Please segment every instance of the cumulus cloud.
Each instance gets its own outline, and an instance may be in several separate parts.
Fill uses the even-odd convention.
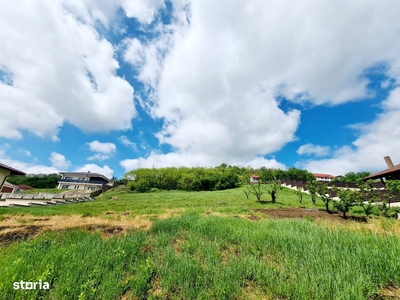
[[[71,165],[70,161],[67,160],[64,155],[55,152],[51,152],[51,155],[49,159],[51,163],[52,167],[65,170]]]
[[[3,146],[0,150],[0,162],[9,166],[15,168],[28,174],[47,174],[58,173],[59,169],[52,167],[46,166],[41,164],[37,164],[35,161],[31,162],[24,162],[16,160],[9,158],[9,155],[6,154],[8,148],[7,146]]]
[[[88,156],[88,160],[96,160],[101,161],[109,159],[116,151],[116,145],[113,143],[109,143],[107,142],[103,143],[96,140],[91,142],[87,143],[89,147],[90,151],[95,152],[95,154],[89,157]]]
[[[165,8],[164,0],[138,0],[134,1],[130,0],[125,0],[120,2],[127,16],[128,17],[133,17],[137,19],[140,23],[149,24],[154,20],[160,9]]]
[[[102,167],[96,164],[86,164],[86,165],[79,167],[75,169],[75,172],[87,172],[89,171],[94,173],[98,173],[103,175],[110,179],[112,178],[114,172],[109,166],[105,165]]]
[[[398,20],[400,5],[397,1],[335,2],[306,0],[301,2],[285,1],[227,1],[193,0],[188,7],[188,1],[173,1],[175,23],[160,27],[159,35],[155,39],[142,41],[136,40],[126,41],[125,60],[133,65],[139,72],[138,79],[152,92],[146,105],[154,118],[164,120],[164,127],[156,135],[161,144],[169,144],[174,149],[172,153],[133,160],[134,164],[151,165],[154,161],[167,164],[175,160],[191,164],[236,161],[245,163],[280,150],[285,144],[296,139],[295,134],[300,122],[300,112],[296,110],[281,111],[277,96],[283,96],[294,102],[306,102],[334,105],[369,97],[368,80],[363,74],[367,69],[378,64],[386,64],[387,75],[400,80],[400,59],[397,54],[400,50],[400,24]]]
[[[300,155],[309,155],[322,156],[326,156],[330,154],[330,147],[328,146],[324,146],[316,145],[310,143],[300,146],[297,152]]]
[[[212,159],[206,154],[175,153],[171,153],[163,154],[152,151],[149,156],[144,158],[128,159],[123,160],[119,163],[125,170],[127,172],[139,168],[147,168],[176,167],[185,166],[189,167],[206,166],[215,166],[222,161],[232,165],[237,165],[257,167],[265,166],[269,168],[279,168],[284,169],[287,167],[273,159],[268,160],[262,157],[257,157],[249,161],[233,160],[229,160],[219,157],[215,157]]]
[[[385,156],[390,156],[395,164],[400,164],[400,152],[397,150],[400,149],[400,88],[397,88],[392,91],[387,99],[382,104],[382,111],[372,123],[356,126],[360,131],[360,137],[355,140],[351,146],[345,146],[336,150],[332,158],[319,160],[308,160],[299,162],[298,166],[303,167],[314,172],[328,172],[337,175],[352,171],[379,171],[387,168],[383,158]]]
[[[36,3],[29,3],[14,1],[4,3],[0,12],[0,26],[5,29],[0,31],[0,39],[8,43],[0,43],[0,72],[7,75],[0,80],[0,111],[2,118],[0,125],[0,137],[21,139],[23,130],[29,131],[40,137],[49,137],[57,141],[58,130],[64,122],[69,122],[86,132],[108,132],[112,130],[130,129],[131,119],[137,115],[133,101],[133,88],[127,81],[115,74],[120,65],[115,58],[114,47],[96,31],[95,24],[100,21],[106,24],[117,5],[107,5],[104,0],[96,6],[93,2],[61,1],[43,1]]]
[[[112,143],[107,143],[109,142],[102,143],[96,140],[89,143],[88,142],[89,147],[92,152],[96,152],[109,155],[115,153],[116,149],[116,145]]]
[[[137,147],[136,143],[133,142],[128,139],[129,138],[123,135],[119,137],[119,141],[125,146],[132,149],[132,150],[136,151],[138,150]]]

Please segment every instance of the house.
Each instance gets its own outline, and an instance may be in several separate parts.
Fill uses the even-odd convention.
[[[109,183],[110,179],[101,174],[97,173],[85,172],[60,172],[61,178],[58,182],[58,189],[86,190],[90,190],[94,191],[101,190],[104,185]]]
[[[400,180],[400,164],[396,165],[394,165],[390,157],[391,156],[385,156],[384,159],[386,163],[388,168],[379,172],[373,174],[362,179],[365,180],[363,181],[370,180],[380,179],[381,182],[384,183],[383,177],[387,180]]]
[[[316,181],[324,181],[328,182],[333,180],[335,177],[333,175],[327,174],[317,173],[313,173],[314,177],[315,175]]]
[[[0,191],[2,193],[13,193],[17,191],[18,187],[18,186],[12,184],[6,181],[3,185]]]
[[[25,173],[4,164],[0,163],[0,191],[2,190],[3,186],[5,183],[8,176],[13,175],[25,175]]]
[[[260,176],[256,175],[251,175],[250,178],[250,183],[259,183],[260,181]]]
[[[20,192],[29,190],[33,190],[34,188],[30,186],[23,184],[19,185],[17,185],[17,187],[16,192]]]

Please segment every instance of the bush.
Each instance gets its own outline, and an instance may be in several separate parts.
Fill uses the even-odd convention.
[[[147,169],[143,168],[132,171],[126,174],[125,177],[133,177],[136,179],[128,183],[129,189],[139,192],[146,192],[153,188],[163,190],[178,190],[193,191],[222,190],[236,187],[239,182],[239,177],[233,169],[219,167],[213,168],[183,168],[173,168]]]

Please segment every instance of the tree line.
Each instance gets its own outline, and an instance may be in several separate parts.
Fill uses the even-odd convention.
[[[61,177],[60,175],[56,174],[49,174],[47,175],[37,175],[33,176],[17,175],[11,176],[7,178],[7,181],[12,184],[17,185],[27,185],[31,187],[40,189],[47,188],[56,188],[58,184],[58,182]]]
[[[309,171],[293,168],[286,170],[262,167],[258,168],[233,166],[225,164],[219,166],[215,167],[182,167],[178,168],[174,167],[158,168],[140,168],[129,172],[124,175],[124,179],[131,190],[139,192],[147,192],[152,189],[171,190],[199,191],[220,190],[234,188],[242,184],[248,184],[251,175],[259,175],[262,182],[267,182],[283,178],[301,180],[308,180],[312,175]]]

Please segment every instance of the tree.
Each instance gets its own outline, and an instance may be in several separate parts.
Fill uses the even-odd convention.
[[[277,198],[277,191],[282,188],[279,180],[273,180],[270,184],[270,188],[266,191],[271,195],[271,199],[272,203],[275,203]]]
[[[244,193],[246,197],[246,199],[249,199],[249,197],[252,191],[250,184],[248,184],[248,186],[247,184],[243,190]]]
[[[346,218],[346,213],[349,212],[350,208],[355,205],[356,201],[357,193],[357,191],[342,189],[337,189],[338,195],[340,199],[340,201],[335,201],[334,205],[336,209],[343,213],[343,218]]]
[[[296,196],[297,194],[298,199],[300,204],[302,204],[303,196],[303,192],[301,188],[299,187],[297,187]]]
[[[252,193],[256,196],[258,202],[261,202],[261,196],[263,195],[263,191],[261,186],[261,182],[260,181],[257,183],[251,184],[252,189]]]
[[[387,180],[386,183],[386,189],[388,193],[387,192],[386,197],[388,204],[389,208],[392,201],[395,200],[396,196],[400,193],[400,180]]]
[[[312,203],[315,205],[316,203],[316,192],[317,194],[316,185],[316,181],[314,175],[313,177],[309,177],[309,180],[307,182],[306,187],[309,192],[311,196]]]
[[[349,172],[342,176],[338,178],[335,178],[335,181],[350,183],[357,183],[364,178],[370,175],[371,173],[372,172],[362,171],[364,172],[359,172],[357,173],[353,172]]]
[[[315,188],[316,194],[318,194],[321,198],[325,205],[326,211],[329,212],[329,203],[331,200],[328,187],[325,183],[321,182],[316,182],[315,184]]]
[[[357,205],[362,207],[366,216],[368,216],[372,214],[374,206],[374,204],[378,202],[380,199],[378,192],[376,189],[372,188],[372,182],[373,181],[369,180],[368,181],[359,183],[358,187],[360,191],[356,194],[356,198],[355,200]]]

